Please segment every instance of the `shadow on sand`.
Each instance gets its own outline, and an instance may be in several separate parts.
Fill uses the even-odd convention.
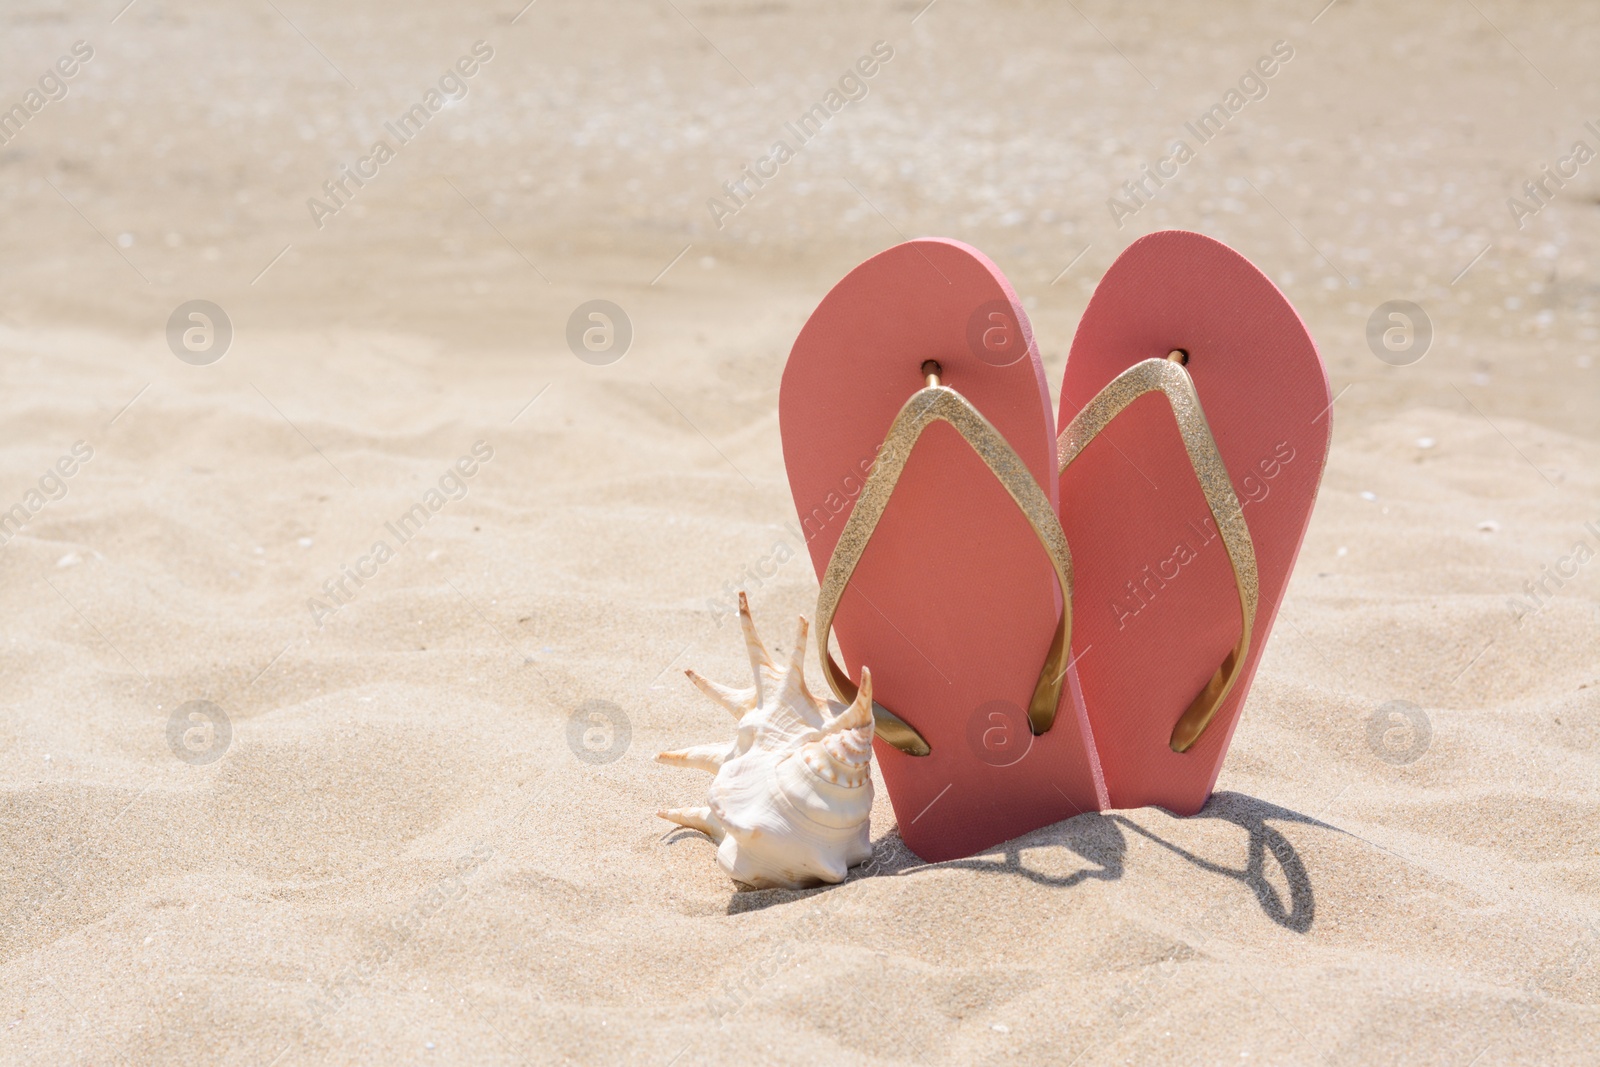
[[[1215,793],[1193,820],[1217,820],[1242,828],[1247,836],[1243,866],[1236,867],[1204,858],[1158,835],[1139,822],[1142,811],[1083,814],[1035,831],[968,858],[927,864],[906,848],[895,830],[876,842],[872,859],[852,870],[845,884],[878,877],[908,877],[946,869],[961,869],[1024,878],[1037,884],[1065,890],[1090,880],[1113,881],[1125,876],[1126,830],[1152,841],[1209,875],[1243,885],[1252,892],[1264,915],[1278,925],[1301,934],[1310,928],[1316,909],[1311,879],[1297,850],[1270,822],[1295,823],[1327,829],[1337,829],[1315,818],[1240,793]],[[838,888],[830,886],[807,890],[752,890],[734,894],[726,913],[737,914],[800,900]],[[1088,864],[1067,874],[1050,873],[1024,862],[1026,850],[1066,849]],[[1269,854],[1287,886],[1287,900],[1267,876]]]

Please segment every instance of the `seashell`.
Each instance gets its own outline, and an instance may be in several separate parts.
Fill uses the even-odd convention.
[[[659,811],[659,817],[706,834],[718,843],[717,861],[737,881],[756,888],[793,888],[843,881],[849,867],[870,858],[869,821],[874,794],[870,771],[874,730],[870,673],[863,667],[859,694],[850,706],[816,698],[806,687],[802,669],[808,643],[808,621],[802,616],[788,664],[777,667],[758,636],[743,591],[739,595],[740,617],[755,683],[745,690],[726,687],[686,670],[690,682],[739,720],[732,742],[701,745],[657,755],[658,762],[713,773],[706,806]]]

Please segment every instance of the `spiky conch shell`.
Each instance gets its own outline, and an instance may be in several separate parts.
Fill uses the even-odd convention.
[[[659,817],[704,833],[718,843],[718,863],[737,881],[756,888],[794,888],[844,881],[848,868],[871,857],[869,822],[874,793],[870,771],[873,731],[870,673],[863,667],[859,693],[849,707],[815,697],[806,687],[802,668],[808,645],[808,622],[802,617],[788,664],[776,666],[757,633],[743,592],[738,605],[755,684],[738,690],[712,682],[690,670],[685,672],[693,684],[739,720],[734,740],[657,754],[658,762],[714,773],[706,806],[659,811]]]

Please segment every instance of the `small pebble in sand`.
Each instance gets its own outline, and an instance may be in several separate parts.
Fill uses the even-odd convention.
[[[298,539],[298,544],[303,548],[308,548],[313,546],[313,539],[309,537],[302,537]]]
[[[1500,528],[1500,524],[1493,520],[1484,520],[1479,523],[1476,528],[1479,532],[1490,533],[1497,532]]]
[[[1371,502],[1377,500],[1377,496],[1374,492],[1368,491],[1363,491],[1359,494],[1361,499]]]
[[[1345,546],[1339,546],[1336,552],[1336,557],[1345,557],[1348,553],[1348,548]]]
[[[1416,440],[1415,444],[1417,448],[1425,450],[1434,448],[1437,443],[1435,439],[1431,437],[1421,437]]]

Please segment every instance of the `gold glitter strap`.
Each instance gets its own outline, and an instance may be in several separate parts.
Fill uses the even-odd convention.
[[[1188,354],[1176,350],[1166,358],[1150,358],[1123,371],[1081,409],[1058,438],[1058,470],[1063,471],[1102,430],[1135,399],[1150,392],[1160,392],[1169,400],[1188,457],[1227,551],[1237,584],[1242,622],[1239,641],[1174,725],[1170,741],[1171,750],[1181,753],[1189,749],[1203,733],[1237,679],[1249,649],[1259,595],[1255,551],[1241,507],[1209,427],[1192,380],[1184,365]]]
[[[1028,709],[1032,732],[1042,734],[1053,725],[1070,649],[1072,572],[1070,552],[1053,505],[1028,468],[997,429],[955,389],[939,383],[937,363],[924,366],[930,384],[911,396],[894,419],[831,557],[822,583],[817,609],[821,666],[835,696],[847,703],[854,701],[858,688],[832,658],[829,643],[832,621],[847,584],[886,508],[905,465],[921,434],[936,421],[947,422],[963,437],[1010,494],[1036,534],[1056,573],[1062,594],[1062,612]],[[877,735],[898,749],[916,757],[931,751],[925,739],[908,723],[875,700],[873,710]]]

